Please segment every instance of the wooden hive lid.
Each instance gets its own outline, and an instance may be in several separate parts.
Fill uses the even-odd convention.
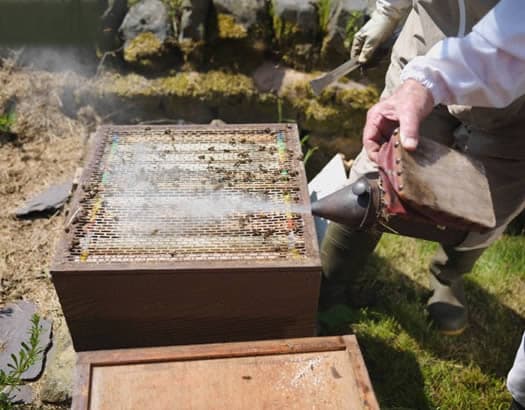
[[[89,352],[79,353],[79,358],[73,404],[73,409],[171,409],[297,409],[344,409],[359,410],[379,408],[355,337],[351,336],[312,338],[254,342]]]

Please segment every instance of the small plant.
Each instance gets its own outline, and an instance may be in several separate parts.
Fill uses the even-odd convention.
[[[364,17],[362,11],[352,11],[347,21],[345,31],[345,47],[350,48],[352,44],[354,36],[361,27],[363,23]]]
[[[39,316],[35,314],[31,318],[32,326],[28,343],[22,342],[18,355],[12,354],[11,356],[12,362],[8,364],[9,371],[0,370],[0,410],[6,410],[11,409],[13,405],[10,398],[16,387],[21,385],[22,380],[22,376],[36,361],[42,350],[39,346],[39,341],[42,329]]]
[[[319,0],[317,4],[318,12],[319,26],[322,33],[325,34],[328,32],[328,25],[330,20],[331,14],[331,0]]]
[[[15,113],[8,113],[6,114],[0,115],[0,132],[11,132],[11,126],[15,123],[16,119],[16,117]]]
[[[283,118],[283,102],[281,98],[277,98],[277,114],[279,123],[290,123],[295,121],[291,119]],[[308,147],[304,155],[303,162],[305,165],[314,152],[319,149],[318,145],[313,147]],[[303,150],[307,147],[307,143],[311,135],[306,135],[300,140],[300,144]]]
[[[304,156],[303,162],[305,165],[314,153],[314,152],[318,150],[319,149],[318,145],[313,147],[308,147]],[[300,141],[301,147],[305,148],[307,147],[307,143],[310,137],[310,135],[305,135]]]
[[[272,20],[272,26],[274,33],[276,39],[279,39],[281,34],[282,28],[282,22],[275,12],[275,0],[271,0],[269,4],[269,14]]]
[[[279,123],[293,123],[295,122],[293,119],[289,118],[284,118],[283,115],[283,102],[282,98],[279,97],[277,100],[277,118]]]
[[[277,109],[278,121],[279,123],[283,122],[282,102],[282,99],[280,98],[278,98],[277,103]]]

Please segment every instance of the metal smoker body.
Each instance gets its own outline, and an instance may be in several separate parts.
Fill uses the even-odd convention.
[[[357,230],[373,230],[440,242],[452,245],[459,243],[467,234],[467,230],[463,230],[428,224],[408,220],[397,217],[392,217],[387,220],[381,218],[381,210],[380,206],[381,198],[381,191],[376,181],[372,181],[362,178],[354,183],[312,204],[312,214],[350,227]]]
[[[398,133],[394,133],[390,141],[382,146],[378,159],[379,176],[378,180],[369,180],[364,177],[340,190],[331,194],[312,204],[312,214],[346,225],[354,229],[376,230],[440,242],[449,245],[458,245],[469,231],[482,231],[495,227],[495,219],[489,185],[482,165],[477,161],[447,147],[427,139],[422,139],[417,150],[413,152],[407,152],[401,146]]]

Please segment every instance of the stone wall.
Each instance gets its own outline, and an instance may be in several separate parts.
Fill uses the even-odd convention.
[[[297,0],[139,0],[110,0],[106,14],[105,27],[106,43],[113,46],[123,40],[125,61],[145,67],[157,68],[155,62],[161,61],[166,55],[178,56],[181,63],[188,64],[197,69],[220,63],[226,60],[239,60],[232,55],[232,50],[259,61],[269,55],[294,68],[306,70],[334,66],[346,60],[354,33],[363,23],[369,11],[368,0],[317,0],[313,1]]]

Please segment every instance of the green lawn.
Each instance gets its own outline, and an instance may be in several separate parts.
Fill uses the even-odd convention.
[[[469,327],[462,335],[451,337],[442,336],[430,327],[424,307],[429,294],[427,272],[427,267],[436,247],[433,243],[385,234],[365,270],[366,288],[372,290],[373,300],[368,308],[356,309],[341,305],[319,317],[331,334],[353,332],[357,335],[376,393],[382,409],[507,409],[511,398],[505,387],[505,377],[512,364],[525,324],[525,307],[523,301],[525,293],[525,236],[505,236],[486,251],[467,278],[467,295],[470,311]]]

